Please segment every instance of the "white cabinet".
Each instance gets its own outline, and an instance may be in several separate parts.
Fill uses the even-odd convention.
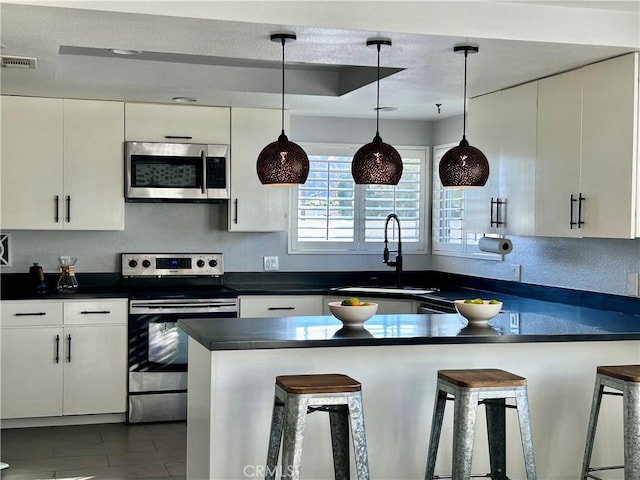
[[[228,145],[230,141],[230,131],[229,108],[223,107],[212,107],[172,105],[126,103],[125,108],[125,116],[126,122],[125,141],[169,142],[211,144],[221,144]]]
[[[540,80],[538,153],[536,179],[536,235],[544,236],[622,238],[636,237],[636,201],[638,149],[638,54],[634,53],[598,63],[558,76]]]
[[[93,301],[81,300],[49,301],[6,301],[2,303],[2,332],[1,371],[2,375],[1,414],[2,419],[109,413],[123,413],[126,409],[127,337],[127,299],[102,299]]]
[[[122,103],[114,102],[4,96],[0,98],[2,115],[2,228],[6,230],[17,229],[48,230],[124,230],[123,157],[124,117]]]
[[[323,310],[322,303],[322,296],[306,295],[259,295],[255,296],[239,296],[239,318],[258,317],[272,317],[295,316],[322,315]]]
[[[229,202],[228,221],[228,230],[249,232],[286,230],[288,226],[289,197],[292,187],[280,186],[266,186],[261,184],[257,176],[256,163],[259,154],[265,146],[277,140],[281,131],[281,110],[232,108],[231,113],[231,198]],[[285,114],[285,131],[288,131],[288,114]]]
[[[479,188],[466,188],[465,193],[465,227],[469,232],[480,233],[495,231],[502,233],[516,235],[534,235],[534,209],[536,145],[537,83],[533,82],[473,99],[469,101],[467,137],[471,145],[481,150],[488,159],[490,166],[490,174],[486,186]]]
[[[378,297],[361,297],[357,297],[363,302],[372,302],[378,304],[377,314],[407,314],[416,313],[417,307],[417,303],[412,300],[398,299],[385,299]],[[342,296],[324,296],[323,305],[323,315],[331,315],[328,304],[330,302],[341,301],[348,297]]]

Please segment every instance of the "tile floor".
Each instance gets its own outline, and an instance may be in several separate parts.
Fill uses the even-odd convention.
[[[131,424],[120,423],[11,429],[1,430],[0,459],[8,464],[10,468],[0,471],[1,480],[50,480],[54,479],[77,480],[165,479],[184,480],[186,467],[186,422]]]

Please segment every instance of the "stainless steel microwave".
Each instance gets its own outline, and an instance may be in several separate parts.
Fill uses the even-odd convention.
[[[138,142],[125,142],[125,197],[126,201],[152,201],[213,202],[230,198],[229,145],[211,145],[180,143]]]

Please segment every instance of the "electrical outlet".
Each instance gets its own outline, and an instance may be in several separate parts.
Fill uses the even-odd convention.
[[[263,259],[264,271],[276,271],[279,269],[278,262],[278,256],[264,256]]]
[[[515,282],[520,282],[521,280],[521,265],[517,264],[512,264],[511,267],[511,280]]]
[[[640,296],[640,274],[636,273],[628,273],[627,283],[627,287],[628,295],[633,296]]]

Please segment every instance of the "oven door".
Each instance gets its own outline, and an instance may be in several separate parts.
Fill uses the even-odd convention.
[[[189,318],[217,318],[237,316],[237,299],[227,299],[175,301],[168,302],[164,300],[130,300],[128,335],[129,350],[128,423],[182,420],[186,418],[186,409],[188,357],[188,335],[177,326],[178,319]]]

